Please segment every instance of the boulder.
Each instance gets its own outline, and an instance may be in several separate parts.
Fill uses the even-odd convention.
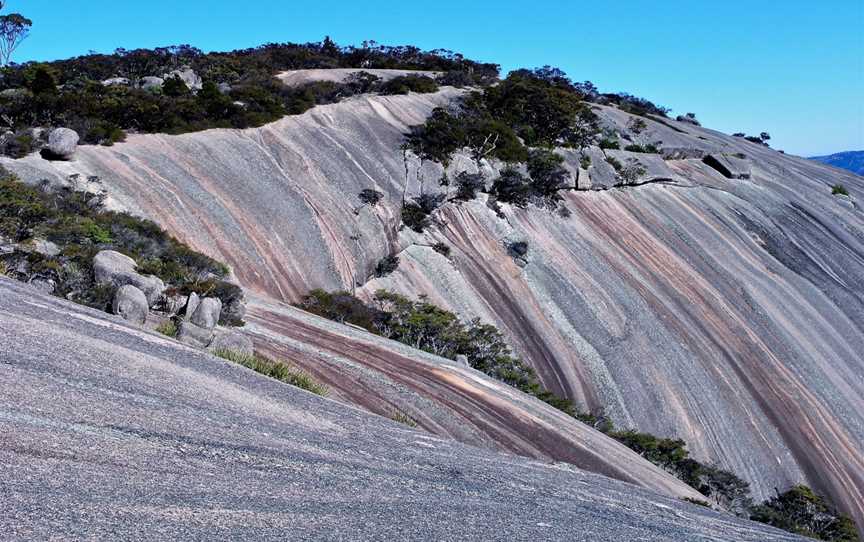
[[[123,317],[126,320],[132,323],[142,325],[146,322],[149,306],[148,301],[144,293],[138,288],[129,284],[119,287],[114,296],[112,304],[112,312]]]
[[[181,321],[178,328],[177,339],[181,342],[190,346],[201,348],[207,348],[213,340],[214,336],[214,332],[210,329],[206,329],[186,321]]]
[[[59,255],[61,251],[60,247],[56,244],[50,241],[43,239],[35,239],[33,243],[33,250],[37,253],[49,257],[53,257]]]
[[[745,159],[740,157],[723,153],[716,153],[708,155],[703,158],[703,162],[717,171],[725,177],[731,179],[750,179],[751,175],[751,170],[749,162]]]
[[[164,83],[164,79],[160,77],[151,76],[147,76],[140,79],[139,84],[139,88],[146,90],[156,90],[161,89]]]
[[[199,296],[193,291],[187,298],[184,312],[186,320],[189,320],[195,312],[200,302]]]
[[[31,93],[28,89],[22,88],[11,88],[0,91],[0,97],[11,99],[18,99],[28,97]]]
[[[203,298],[197,306],[189,319],[192,324],[207,329],[211,329],[215,328],[219,321],[221,313],[222,305],[221,301],[217,298]]]
[[[217,85],[217,88],[221,94],[229,94],[232,90],[232,88],[230,84],[223,82],[222,82]]]
[[[110,78],[102,81],[102,86],[129,86],[130,82],[128,78],[122,77],[116,77]]]
[[[684,115],[680,115],[676,117],[676,121],[690,124],[697,126],[701,126],[701,124],[694,116]]]
[[[167,79],[175,77],[180,78],[190,90],[196,91],[203,88],[203,82],[200,76],[197,74],[189,67],[185,67],[178,70],[174,70],[163,75],[162,79]]]
[[[40,277],[33,277],[29,282],[30,285],[35,288],[39,291],[46,294],[53,294],[56,288],[56,283],[53,279]]]
[[[66,128],[56,128],[50,132],[48,140],[47,150],[57,159],[70,160],[74,154],[79,140],[78,134],[73,130]]]
[[[118,288],[125,285],[135,286],[145,294],[149,306],[154,306],[159,300],[165,289],[163,281],[157,277],[141,275],[135,271],[136,267],[135,260],[115,251],[103,250],[96,254],[93,261],[94,274],[96,282],[100,284],[112,284]]]
[[[468,358],[464,355],[460,354],[458,355],[457,355],[455,360],[457,364],[467,367],[471,367]]]
[[[221,350],[225,350],[250,355],[254,354],[254,347],[251,339],[246,335],[237,330],[229,329],[224,329],[217,332],[208,347],[208,351],[215,352]]]

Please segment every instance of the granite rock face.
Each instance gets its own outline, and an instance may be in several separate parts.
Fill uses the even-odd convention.
[[[47,148],[54,157],[60,159],[69,160],[74,156],[79,139],[78,134],[73,130],[66,128],[56,128],[49,133]]]
[[[129,284],[135,286],[145,294],[149,306],[156,305],[165,289],[164,281],[154,276],[145,276],[135,272],[136,264],[133,259],[115,251],[103,250],[96,254],[93,261],[94,274],[96,282],[101,284],[110,283],[117,287]]]
[[[532,460],[461,444],[322,398],[115,319],[106,314],[33,292],[28,286],[0,277],[0,425],[4,513],[0,515],[0,532],[10,539],[93,539],[202,540],[590,540],[596,542],[632,540],[798,541],[799,537],[563,464]],[[616,461],[636,472],[663,474],[627,449],[582,426],[609,462]],[[452,383],[494,389],[494,381],[442,367]],[[386,350],[387,341],[369,336],[365,338]]]
[[[120,287],[116,292],[112,304],[112,312],[123,317],[127,321],[140,325],[145,323],[149,311],[149,307],[147,299],[145,295],[141,290],[134,286],[128,284]]]
[[[860,522],[864,519],[864,318],[864,214],[831,195],[831,185],[844,184],[857,202],[864,198],[864,181],[859,177],[685,122],[649,120],[639,135],[625,134],[631,115],[614,108],[597,106],[604,124],[641,145],[662,140],[660,165],[669,179],[636,187],[613,187],[594,178],[606,165],[598,148],[581,191],[564,193],[569,219],[536,208],[518,209],[503,205],[503,220],[490,210],[483,199],[442,210],[441,223],[422,235],[398,230],[399,205],[406,186],[406,165],[398,148],[407,126],[422,122],[434,107],[449,104],[460,92],[446,89],[433,95],[357,97],[251,130],[216,130],[179,136],[131,135],[126,143],[109,148],[81,147],[76,165],[85,174],[99,175],[118,203],[157,222],[193,247],[232,265],[239,282],[267,302],[296,301],[312,288],[357,290],[363,296],[383,287],[428,299],[467,318],[479,317],[498,326],[551,390],[573,399],[583,409],[606,411],[617,425],[685,439],[696,458],[736,472],[752,484],[756,498],[767,498],[777,489],[802,481],[826,494]],[[261,317],[261,304],[248,310],[274,351],[287,351],[310,339],[281,309],[270,321]],[[351,381],[333,375],[334,393],[376,412],[393,394],[380,385],[359,394]],[[441,168],[408,157],[407,196],[434,189]],[[707,155],[746,156],[750,179],[731,179],[701,158]],[[3,164],[32,181],[60,173],[53,164],[29,158]],[[538,450],[479,429],[456,434],[530,455]],[[377,261],[387,254],[398,254],[402,263],[392,276],[366,282]],[[530,247],[530,262],[522,268],[508,255],[505,240],[524,239]],[[355,215],[358,192],[369,187],[385,194],[382,202]],[[386,361],[363,360],[364,371],[378,375],[392,370]],[[449,259],[428,248],[437,241],[453,248]],[[580,157],[567,155],[568,170],[578,171]],[[434,402],[441,390],[417,385]],[[456,157],[453,168],[473,168],[465,157]],[[451,430],[429,420],[428,427],[442,435]],[[359,353],[340,354],[358,364]]]

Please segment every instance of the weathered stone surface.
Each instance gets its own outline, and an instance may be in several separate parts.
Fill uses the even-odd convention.
[[[53,279],[41,277],[35,277],[30,280],[29,283],[32,287],[36,288],[39,291],[46,294],[51,294],[55,291],[56,287],[56,283]]]
[[[200,90],[203,86],[203,82],[200,76],[193,70],[190,68],[186,67],[178,70],[174,70],[163,75],[161,79],[165,80],[176,77],[183,81],[190,90]]]
[[[186,321],[180,321],[178,329],[177,339],[185,344],[198,348],[206,348],[212,341],[214,337],[214,330],[201,327]]]
[[[77,163],[103,178],[115,197],[198,248],[231,265],[239,282],[260,296],[295,301],[313,288],[350,290],[381,257],[398,249],[402,263],[393,276],[371,282],[357,293],[368,296],[382,286],[410,295],[427,294],[437,305],[495,324],[550,388],[573,399],[581,408],[607,411],[617,425],[685,439],[696,459],[719,464],[750,481],[757,500],[793,483],[809,483],[864,522],[864,503],[855,489],[864,477],[864,384],[861,380],[864,333],[859,323],[864,304],[855,287],[864,283],[864,212],[843,205],[829,193],[833,184],[844,184],[858,202],[864,198],[862,178],[697,126],[648,120],[644,141],[663,141],[662,149],[690,148],[705,153],[747,154],[754,182],[729,181],[698,159],[669,160],[666,164],[682,180],[634,188],[562,194],[570,219],[537,210],[504,208],[505,220],[496,217],[482,199],[440,211],[441,224],[424,235],[452,246],[453,259],[433,258],[408,232],[395,232],[406,172],[398,147],[409,126],[420,123],[434,107],[448,105],[460,92],[447,89],[432,95],[362,97],[326,106],[251,131],[216,130],[179,136],[140,136],[118,148],[81,147]],[[342,358],[362,365],[370,399],[356,392],[356,382],[331,370],[334,393],[374,411],[384,395],[395,405],[399,398],[380,385],[380,364],[400,375],[415,370],[345,351]],[[261,342],[284,334],[283,352],[307,340],[305,325],[279,320],[253,306],[247,319],[268,330]],[[429,423],[441,435],[529,454],[543,453],[501,438]],[[14,162],[0,158],[2,163],[34,181],[57,174],[58,165],[30,159]],[[501,240],[518,236],[530,241],[532,263],[520,270],[507,254]],[[370,187],[386,194],[374,211],[354,216],[357,192]],[[624,131],[631,116],[610,106],[597,108],[602,120]],[[417,162],[409,157],[408,196],[418,195]],[[405,375],[419,397],[444,393]],[[428,162],[422,170],[428,192],[442,171]],[[297,362],[311,372],[330,361],[323,357]]]
[[[148,301],[144,293],[138,288],[129,284],[119,287],[114,296],[112,303],[112,313],[122,316],[126,320],[133,324],[143,325],[146,321],[149,310],[149,306]]]
[[[139,87],[145,90],[156,90],[161,89],[164,83],[164,79],[159,77],[151,76],[147,76],[142,78],[139,82]]]
[[[461,354],[456,356],[456,363],[457,363],[466,367],[470,367],[470,364],[468,359],[467,356]]]
[[[79,139],[78,134],[72,129],[62,128],[56,128],[50,132],[47,148],[55,158],[67,160],[71,159],[75,153]]]
[[[149,306],[156,305],[165,289],[164,282],[157,277],[141,275],[135,271],[136,267],[135,261],[131,258],[115,251],[105,250],[96,254],[93,261],[94,274],[96,282],[101,284],[110,283],[117,287],[128,284],[136,287],[142,291],[147,298]]]
[[[33,251],[37,253],[45,256],[52,257],[56,256],[61,253],[59,246],[52,242],[45,239],[35,239],[33,243]]]
[[[189,295],[186,301],[184,312],[185,318],[187,320],[191,319],[192,316],[195,312],[200,302],[200,298],[197,293],[193,292],[189,294]]]
[[[802,538],[680,500],[691,493],[663,495],[557,462],[528,460],[434,436],[309,393],[117,321],[106,314],[35,293],[25,285],[0,279],[0,395],[7,406],[0,420],[4,514],[0,514],[0,530],[13,538],[72,540],[83,537],[99,540],[313,540],[332,537],[344,540],[494,540],[689,541],[784,542]],[[476,372],[409,356],[404,361],[447,375],[452,387],[476,391],[474,410],[492,422],[501,404],[518,404],[518,420],[544,413],[552,418],[531,425],[535,435],[559,420],[590,441],[597,454],[634,472],[654,472],[659,479],[671,478],[629,450],[542,403],[506,394],[483,403],[501,385]],[[352,340],[354,348],[371,344],[387,353],[388,341],[366,335]],[[299,520],[290,510],[307,510],[311,502],[316,512]],[[453,416],[465,426],[465,416],[476,412],[464,410]],[[468,491],[471,497],[454,507],[454,498]],[[142,495],[154,496],[143,507]]]
[[[200,327],[207,329],[212,329],[218,324],[222,307],[221,301],[217,298],[202,298],[189,319],[190,322]]]
[[[113,77],[115,78],[110,78],[102,81],[103,86],[129,86],[130,82],[128,78],[122,77]]]
[[[749,179],[751,176],[751,170],[749,162],[745,159],[727,154],[723,153],[714,153],[704,157],[704,163],[715,169],[724,176],[731,179]]]
[[[636,184],[641,183],[662,180],[667,180],[671,181],[676,180],[678,176],[667,164],[661,155],[650,153],[640,153],[621,150],[604,150],[605,155],[612,158],[625,165],[630,161],[634,161],[644,168],[645,173],[636,180]]]
[[[245,334],[237,330],[220,328],[215,331],[215,335],[207,349],[213,352],[221,350],[225,350],[250,355],[254,353],[254,346],[252,340]]]

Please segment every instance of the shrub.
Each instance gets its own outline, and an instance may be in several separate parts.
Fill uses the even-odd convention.
[[[399,257],[391,254],[381,259],[377,264],[374,271],[375,277],[382,278],[394,272],[398,268],[400,261]]]
[[[221,350],[214,351],[215,355],[232,362],[237,363],[258,373],[321,396],[327,396],[329,392],[326,386],[316,381],[312,376],[305,372],[292,367],[284,362],[274,360],[257,353],[251,355],[229,350]]]
[[[390,418],[394,421],[413,428],[417,426],[416,421],[406,414],[400,410],[396,410],[391,414]]]
[[[840,184],[836,184],[832,186],[832,195],[841,195],[848,196],[849,194],[847,189],[844,185]]]
[[[627,125],[628,130],[637,135],[641,134],[647,127],[647,123],[641,118],[634,117],[630,119]]]
[[[562,166],[564,160],[562,156],[547,150],[538,149],[530,151],[527,166],[530,177],[530,184],[532,192],[536,195],[545,198],[558,199],[558,191],[568,186],[569,173]]]
[[[518,242],[513,242],[507,245],[508,251],[511,257],[518,258],[523,258],[527,256],[528,250],[528,243],[524,241],[516,241]]]
[[[784,530],[821,540],[844,542],[855,542],[859,540],[853,521],[848,517],[839,513],[808,487],[799,485],[784,492],[753,508],[750,515],[750,519],[777,527]]]
[[[381,85],[381,93],[385,95],[404,95],[410,92],[423,93],[432,93],[438,91],[438,85],[435,80],[427,76],[417,75],[406,75],[394,78]]]
[[[591,165],[592,161],[591,162],[591,157],[588,155],[584,155],[580,157],[580,167],[583,169],[587,170]]]
[[[375,206],[378,204],[383,197],[382,193],[373,189],[363,189],[358,196],[359,199],[364,205]]]
[[[432,245],[433,250],[438,253],[446,257],[449,257],[451,253],[451,248],[446,244],[442,242],[439,242]]]
[[[660,152],[658,148],[653,144],[640,145],[636,144],[632,144],[625,147],[624,150],[631,152],[642,153],[648,153],[659,154]]]
[[[156,328],[156,331],[166,336],[174,338],[177,336],[179,330],[175,322],[171,320],[167,320],[161,324]]]
[[[477,173],[473,174],[463,171],[458,174],[455,180],[456,188],[454,199],[462,201],[469,201],[475,199],[478,192],[485,191],[485,179],[482,173]]]
[[[611,149],[612,150],[616,150],[620,149],[620,145],[618,141],[606,138],[600,140],[598,144],[601,149],[607,150]]]
[[[507,168],[501,172],[498,178],[493,182],[491,191],[499,201],[512,204],[517,207],[524,207],[528,204],[531,193],[531,189],[529,184],[529,180],[516,170],[511,168]]]

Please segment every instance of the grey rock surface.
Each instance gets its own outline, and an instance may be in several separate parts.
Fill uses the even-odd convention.
[[[54,156],[60,158],[68,160],[72,158],[75,153],[79,139],[78,134],[73,130],[61,127],[51,131],[49,135],[47,148]]]
[[[217,298],[211,298],[207,297],[200,300],[190,318],[191,323],[203,328],[212,330],[219,322],[222,306],[221,301]]]
[[[207,347],[212,352],[224,350],[250,355],[254,353],[254,346],[252,341],[249,336],[239,331],[231,329],[216,329],[214,338]]]
[[[129,86],[130,82],[128,78],[122,77],[113,77],[115,78],[110,78],[102,81],[102,85],[107,86]]]
[[[205,348],[209,346],[213,340],[214,336],[214,330],[198,326],[188,321],[181,321],[178,326],[178,330],[177,339],[183,343],[198,348]]]
[[[117,287],[129,284],[135,286],[145,294],[149,306],[154,306],[159,300],[165,289],[164,281],[154,276],[145,276],[136,272],[136,262],[131,258],[115,251],[103,250],[96,254],[93,261],[94,274],[96,282],[102,284],[110,283]]]
[[[750,179],[751,175],[751,168],[749,163],[746,159],[724,153],[715,153],[707,155],[703,158],[703,162],[719,172],[728,179]]]
[[[199,90],[204,87],[202,79],[195,71],[187,67],[185,67],[180,69],[171,71],[162,76],[163,81],[172,78],[177,77],[185,83],[190,90]]]
[[[122,317],[128,322],[139,325],[143,325],[146,321],[149,310],[149,306],[148,301],[145,295],[141,290],[134,286],[127,284],[119,288],[115,293],[112,303],[112,312]]]
[[[152,76],[146,76],[142,77],[138,83],[139,87],[145,90],[156,90],[161,89],[164,84],[164,79],[160,77]]]
[[[665,161],[678,180],[637,187],[566,193],[563,204],[572,214],[566,219],[535,208],[515,209],[503,204],[504,220],[492,214],[484,199],[442,210],[441,223],[419,239],[408,232],[397,233],[399,205],[406,180],[405,165],[398,147],[408,126],[420,123],[434,107],[449,104],[460,92],[449,89],[430,95],[358,97],[252,130],[216,130],[179,136],[132,135],[126,143],[111,148],[81,147],[76,165],[83,173],[101,176],[118,204],[152,219],[194,247],[232,265],[242,286],[274,300],[296,301],[312,288],[352,289],[385,254],[400,253],[398,272],[365,285],[357,293],[368,296],[381,286],[411,295],[427,294],[431,300],[468,318],[478,317],[499,327],[550,389],[573,399],[582,409],[606,410],[618,425],[685,440],[695,458],[733,471],[750,482],[758,500],[795,483],[808,483],[864,522],[864,380],[863,352],[864,213],[831,195],[831,185],[844,184],[857,202],[864,198],[864,182],[860,177],[704,128],[669,119],[649,120],[639,143],[662,141],[661,150],[687,149],[694,157]],[[711,153],[745,154],[752,170],[750,180],[726,179],[699,158]],[[0,163],[33,181],[66,173],[58,165],[30,157],[17,161],[0,158]],[[346,381],[339,391],[364,408],[378,409],[393,392],[381,385],[357,394]],[[532,248],[530,265],[520,270],[501,244],[506,238],[525,238]],[[354,216],[355,195],[369,187],[386,195],[374,209]],[[612,107],[597,106],[604,123],[623,133],[633,116]],[[293,346],[306,340],[302,327],[286,325],[287,332],[272,331],[271,339]],[[408,196],[420,194],[417,162],[408,157]],[[531,445],[515,445],[502,432],[490,439],[525,454],[539,453]],[[428,422],[430,430],[479,439],[478,434]],[[441,241],[454,249],[448,260],[421,246]],[[428,163],[421,170],[423,179],[438,179],[442,170]],[[430,385],[421,389],[436,401],[441,389]]]
[[[186,319],[189,320],[195,312],[200,302],[200,298],[197,293],[193,292],[189,294],[189,295],[186,301],[185,310],[184,309]]]
[[[35,299],[31,289],[0,277],[0,459],[3,465],[0,531],[7,540],[61,539],[232,540],[404,540],[739,541],[794,541],[799,537],[558,463],[540,462],[463,445],[324,399],[145,330],[117,322],[105,314],[42,295]]]

